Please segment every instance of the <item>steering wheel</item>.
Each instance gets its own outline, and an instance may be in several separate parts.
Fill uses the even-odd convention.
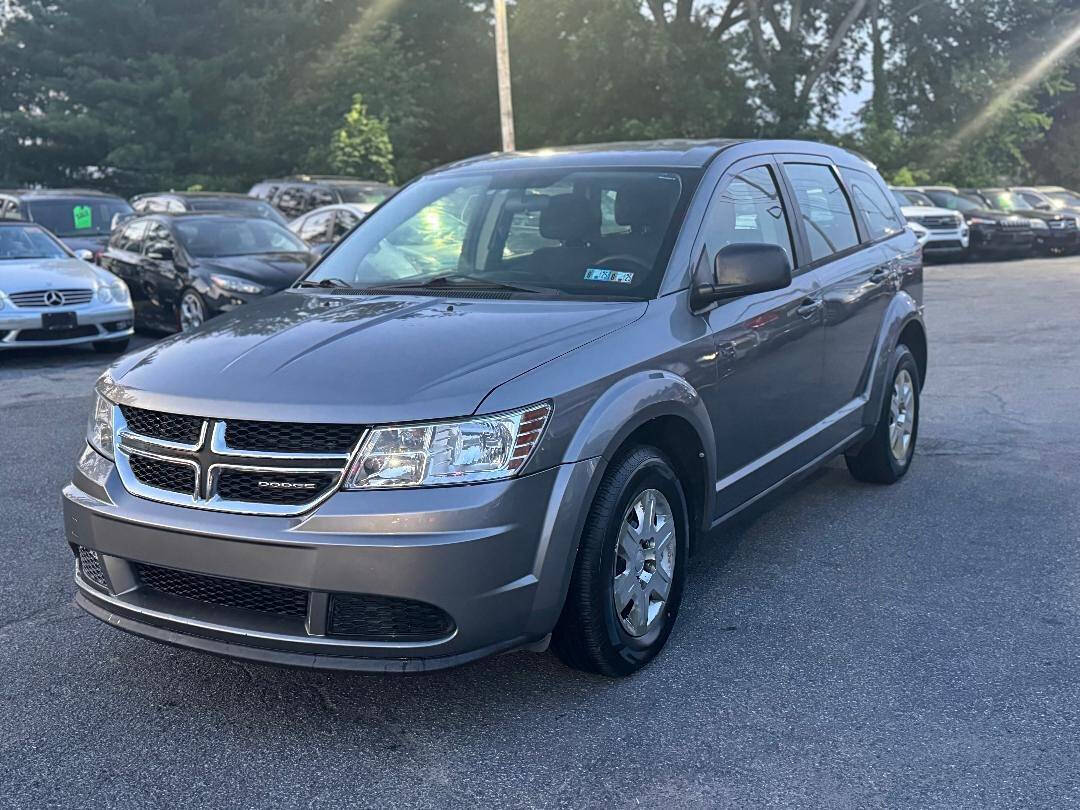
[[[602,267],[610,262],[627,262],[632,264],[646,272],[652,271],[652,265],[637,257],[629,254],[614,254],[609,256],[606,256],[593,262],[594,265]]]

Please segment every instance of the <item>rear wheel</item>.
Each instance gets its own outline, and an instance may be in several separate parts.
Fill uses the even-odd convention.
[[[188,289],[182,294],[178,310],[178,327],[181,332],[189,332],[200,326],[207,318],[207,309],[204,299],[195,289]]]
[[[657,655],[671,633],[681,600],[688,547],[689,522],[684,492],[671,464],[658,449],[643,445],[618,457],[604,475],[585,525],[564,610],[552,636],[552,646],[563,661],[572,667],[614,677],[634,673]]]
[[[895,350],[896,360],[891,387],[887,388],[881,413],[873,436],[856,452],[845,456],[849,471],[858,480],[876,483],[893,483],[903,476],[910,467],[918,432],[919,400],[919,373],[914,357],[906,345],[901,344]]]

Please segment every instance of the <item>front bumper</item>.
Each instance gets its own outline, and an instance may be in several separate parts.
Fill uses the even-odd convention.
[[[971,248],[976,251],[1005,253],[1010,254],[1030,251],[1034,247],[1035,235],[1032,229],[1010,228],[1003,228],[995,226],[973,226],[971,233]]]
[[[598,459],[563,465],[506,482],[401,491],[339,492],[305,515],[287,518],[220,513],[163,504],[134,497],[125,490],[112,463],[87,448],[63,496],[66,536],[73,549],[95,549],[110,587],[104,590],[78,569],[78,603],[91,614],[115,626],[159,641],[252,660],[308,667],[378,671],[415,671],[442,668],[538,641],[551,631],[561,610]],[[426,603],[445,611],[453,619],[453,630],[443,637],[419,641],[335,637],[327,625],[327,604],[337,594],[365,594]],[[302,590],[308,594],[308,615],[301,620],[181,598],[142,584],[137,574],[140,564],[207,576]]]
[[[964,225],[958,228],[946,230],[939,229],[931,230],[928,238],[923,248],[924,255],[942,255],[962,253],[968,249],[970,237],[968,227]]]
[[[133,334],[133,310],[130,304],[110,304],[76,307],[62,307],[45,309],[6,307],[0,311],[0,350],[22,348],[63,346],[127,338]],[[76,316],[76,325],[74,329],[43,330],[42,314],[74,312]]]

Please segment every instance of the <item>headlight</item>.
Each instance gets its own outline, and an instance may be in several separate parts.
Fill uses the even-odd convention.
[[[979,217],[973,217],[967,221],[972,225],[994,226],[998,223],[994,220],[981,218]]]
[[[358,489],[429,486],[497,480],[511,477],[521,469],[538,443],[551,412],[550,403],[539,403],[518,410],[454,421],[376,428],[370,432],[351,464],[344,489]]]
[[[92,412],[88,421],[86,438],[88,443],[99,453],[109,458],[113,458],[113,439],[114,435],[113,418],[113,405],[99,393],[95,392],[95,400]]]
[[[1049,230],[1049,226],[1047,222],[1041,219],[1033,218],[1029,220],[1031,227],[1037,230],[1041,229],[1045,230]]]
[[[213,283],[220,288],[226,291],[254,295],[263,292],[263,287],[247,280],[223,274],[211,274],[210,278]]]
[[[117,280],[111,284],[100,286],[97,291],[98,300],[103,303],[108,303],[112,302],[121,303],[125,303],[131,298],[126,284],[122,280]]]
[[[0,310],[4,309],[8,301],[7,297],[3,291],[0,291]]]

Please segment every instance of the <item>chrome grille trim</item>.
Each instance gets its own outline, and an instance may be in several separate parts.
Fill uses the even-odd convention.
[[[16,307],[27,308],[39,308],[52,309],[64,306],[79,306],[89,304],[93,298],[94,290],[90,289],[52,289],[48,290],[35,290],[9,294],[8,296]],[[51,304],[46,302],[47,293],[58,293],[61,297],[60,302]]]
[[[118,473],[126,489],[135,496],[166,504],[232,513],[275,516],[298,515],[315,508],[338,490],[347,472],[350,460],[369,432],[363,429],[350,453],[290,453],[238,450],[228,447],[224,439],[227,420],[202,418],[199,444],[178,443],[139,434],[130,429],[121,408],[114,405],[114,455]],[[331,473],[334,477],[326,487],[314,493],[310,500],[296,504],[286,504],[228,500],[217,494],[217,479],[221,469],[234,469],[254,473],[295,474]],[[196,470],[196,490],[190,494],[155,488],[139,481],[131,467],[130,458],[134,455],[171,463],[188,464]]]

